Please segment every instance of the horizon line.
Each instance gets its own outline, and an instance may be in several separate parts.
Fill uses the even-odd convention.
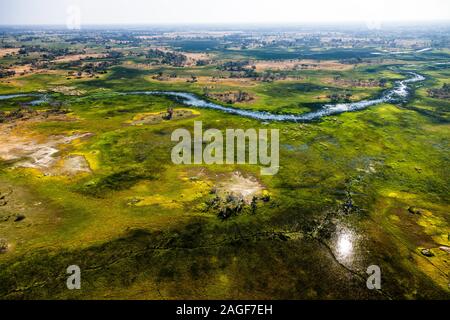
[[[317,25],[321,26],[358,25],[367,25],[368,21],[359,20],[359,21],[347,20],[349,21],[316,21],[294,22],[165,22],[149,23],[150,22],[135,23],[81,23],[81,30],[72,30],[67,28],[65,24],[56,23],[46,24],[42,23],[28,24],[17,23],[11,24],[0,24],[0,28],[9,28],[26,27],[30,28],[37,27],[50,27],[59,28],[61,27],[73,31],[83,31],[83,26],[88,27],[164,27],[187,26],[208,26],[223,27],[256,26],[290,26],[288,27]],[[382,25],[399,25],[410,26],[413,24],[421,25],[444,24],[450,24],[450,19],[435,19],[433,20],[394,20],[378,21],[376,22]]]

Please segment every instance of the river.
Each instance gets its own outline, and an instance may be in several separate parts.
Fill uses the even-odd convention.
[[[209,108],[250,118],[267,121],[290,121],[299,122],[315,120],[319,119],[323,117],[347,112],[361,110],[371,106],[383,103],[394,103],[404,101],[409,95],[411,90],[408,84],[425,80],[421,74],[411,73],[412,77],[405,80],[396,81],[392,89],[386,90],[379,98],[359,101],[360,102],[329,104],[325,104],[316,111],[300,114],[276,114],[268,112],[249,110],[224,106],[211,102],[205,100],[192,93],[168,91],[144,91],[125,93],[128,94],[165,95],[181,99],[183,104],[194,107],[203,108]]]
[[[283,121],[302,122],[316,120],[326,116],[334,115],[342,113],[360,110],[383,103],[396,103],[405,100],[409,95],[411,91],[409,84],[426,80],[421,74],[410,72],[411,77],[407,79],[396,81],[391,89],[384,91],[380,97],[373,99],[369,99],[356,102],[347,103],[325,104],[315,111],[301,114],[277,114],[268,112],[242,109],[233,107],[223,106],[203,99],[193,93],[169,91],[143,91],[120,93],[126,95],[162,95],[180,99],[184,105],[200,108],[206,108],[218,110],[224,112],[264,121]],[[0,95],[0,100],[12,99],[13,98],[29,96],[38,97],[30,103],[36,106],[48,100],[46,94],[24,93],[20,94]]]

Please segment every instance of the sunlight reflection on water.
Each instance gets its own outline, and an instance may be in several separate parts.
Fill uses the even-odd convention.
[[[338,240],[337,247],[339,255],[343,257],[346,257],[352,254],[353,248],[353,244],[349,235],[347,234],[343,234],[342,236],[341,234]]]
[[[342,228],[337,231],[334,242],[335,251],[336,257],[341,263],[352,264],[354,257],[356,249],[357,236],[355,234],[352,230],[346,228]]]

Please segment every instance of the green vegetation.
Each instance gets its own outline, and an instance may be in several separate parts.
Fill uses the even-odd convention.
[[[229,299],[449,299],[448,279],[450,238],[449,157],[450,138],[448,88],[449,67],[439,64],[447,55],[441,50],[419,53],[410,48],[411,54],[378,56],[371,53],[384,51],[382,39],[366,46],[356,40],[364,36],[347,31],[349,43],[330,44],[320,49],[320,32],[314,37],[299,37],[287,46],[282,35],[271,43],[264,38],[237,34],[205,39],[155,37],[143,40],[141,33],[92,31],[75,40],[69,35],[46,33],[23,39],[7,32],[1,35],[5,43],[24,51],[0,58],[0,65],[32,62],[38,71],[0,78],[0,94],[45,92],[50,100],[39,105],[29,105],[33,97],[0,100],[0,225],[0,299],[131,299]],[[275,176],[261,176],[256,165],[174,165],[170,159],[172,132],[179,127],[192,131],[194,121],[202,121],[204,129],[263,128],[280,130],[280,172]],[[326,103],[362,100],[379,96],[397,80],[405,78],[405,70],[421,73],[428,79],[415,87],[409,101],[401,105],[383,104],[306,123],[262,122],[209,109],[188,108],[180,102],[163,96],[120,94],[126,92],[149,90],[187,91],[221,104],[246,109],[298,114],[313,111]],[[261,186],[264,192],[246,205],[231,197],[227,205],[244,207],[226,216],[215,206],[216,188],[228,186],[236,171]],[[60,137],[76,137],[68,142],[50,146],[58,149],[53,167],[25,167],[20,164],[31,156],[19,148],[48,144]],[[166,112],[169,108],[190,110],[189,116],[134,125],[136,119]],[[82,290],[66,290],[66,268],[74,263],[82,269]],[[366,289],[367,266],[377,263],[382,269],[382,291]],[[88,52],[105,56],[56,64],[56,59]],[[88,165],[68,175],[66,166],[70,157],[81,157]],[[230,92],[251,98],[227,102],[219,99]],[[67,72],[80,70],[85,73],[78,77]],[[295,63],[291,59],[314,60]],[[426,36],[433,40],[432,29]],[[397,35],[387,34],[386,41]]]

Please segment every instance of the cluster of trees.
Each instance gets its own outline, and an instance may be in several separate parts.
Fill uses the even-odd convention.
[[[340,76],[335,76],[333,79],[334,83],[344,85],[348,85],[354,87],[385,87],[388,82],[388,80],[384,78],[380,79],[381,80],[371,79],[364,80],[360,79],[345,79]]]
[[[120,63],[120,58],[123,58],[123,53],[114,51],[109,51],[104,61],[92,62],[84,62],[79,60],[71,62],[67,65],[70,67],[75,67],[78,69],[75,71],[70,71],[69,74],[71,76],[77,75],[75,76],[81,77],[83,73],[87,73],[91,78],[96,74],[103,74],[107,73],[108,68],[112,66]],[[87,58],[87,61],[94,59],[92,58]]]
[[[187,57],[181,53],[164,51],[157,49],[150,49],[147,54],[146,57],[151,59],[152,58],[156,58],[160,60],[160,63],[180,67],[185,65],[187,61]]]
[[[18,54],[22,55],[26,55],[33,52],[43,52],[42,57],[42,58],[47,60],[51,60],[57,57],[66,55],[70,53],[69,49],[67,48],[42,48],[41,46],[37,45],[35,46],[25,46],[20,48],[18,52]]]
[[[260,75],[255,71],[256,67],[254,66],[249,66],[249,62],[247,61],[229,61],[229,62],[222,63],[224,64],[218,66],[217,68],[222,71],[226,71],[230,72],[230,78],[256,78]]]
[[[11,70],[0,68],[0,78],[4,78],[12,76],[13,76],[17,73],[13,70]]]
[[[327,98],[329,98],[332,103],[351,102],[352,93],[350,92],[345,92],[343,93],[333,93],[327,96]]]
[[[7,240],[2,238],[1,240],[0,238],[0,253],[2,253],[8,250],[9,245],[8,244]]]
[[[19,108],[9,112],[1,111],[0,109],[0,123],[4,123],[18,119],[29,118],[38,115],[39,113],[26,103],[21,103]],[[45,116],[62,114],[66,114],[70,112],[70,110],[64,106],[63,102],[54,101],[49,104],[49,108],[42,114]]]
[[[212,93],[206,92],[208,91],[204,89],[205,95],[208,97],[222,101],[222,102],[230,104],[238,102],[247,102],[253,100],[253,97],[248,93],[240,90],[236,92],[231,91],[227,92],[219,93]]]
[[[447,84],[443,84],[442,88],[428,90],[428,93],[429,97],[441,99],[450,99],[450,84],[446,83]]]
[[[42,48],[43,47],[37,46],[29,46],[25,47],[20,48],[18,52],[18,54],[22,55],[26,55],[32,52],[42,52],[47,51]]]
[[[250,78],[254,80],[266,82],[272,82],[276,80],[281,80],[286,79],[286,75],[281,72],[266,71],[261,73],[258,73],[255,66],[253,65],[250,66],[248,61],[230,61],[218,66],[218,69],[222,71],[226,71],[230,72],[229,78]]]
[[[108,68],[114,64],[113,62],[107,61],[101,61],[103,62],[93,63],[88,63],[84,65],[81,67],[81,71],[94,75],[96,73],[102,74],[106,73]]]
[[[20,119],[28,116],[36,114],[36,111],[35,111],[30,107],[25,104],[21,104],[21,106],[17,109],[9,112],[5,112],[0,110],[0,123],[11,121],[16,119]]]
[[[108,51],[107,56],[108,59],[113,59],[111,60],[117,61],[125,55],[121,52],[115,51]]]
[[[245,71],[248,69],[249,61],[228,61],[217,67],[219,70],[223,71],[238,72]]]
[[[217,212],[219,218],[223,220],[227,219],[233,216],[240,214],[246,207],[246,205],[242,196],[238,196],[234,194],[230,193],[223,198],[216,194],[215,197],[206,201],[206,211],[211,210]]]
[[[233,216],[236,216],[240,214],[255,214],[258,206],[258,202],[270,202],[270,195],[266,193],[260,196],[253,196],[250,204],[247,204],[241,195],[237,195],[233,193],[228,193],[223,196],[219,196],[216,190],[212,190],[212,193],[216,195],[212,198],[208,199],[205,203],[206,206],[205,211],[213,211],[217,212],[219,218],[223,220],[227,219]]]
[[[241,71],[233,72],[230,73],[230,78],[258,78],[259,76],[259,74],[252,68],[248,68],[250,69],[245,69]]]
[[[168,80],[170,78],[177,78],[177,74],[174,72],[172,72],[166,75],[161,71],[159,71],[156,75],[152,76],[153,79],[161,81]]]
[[[276,80],[282,80],[286,79],[286,75],[282,73],[269,71],[266,71],[254,78],[256,80],[264,82],[272,82]]]
[[[197,60],[196,62],[196,66],[205,66],[211,64],[211,61],[209,60]]]
[[[69,108],[68,109],[66,104],[60,101],[53,101],[49,103],[49,109],[46,110],[45,113],[46,116],[51,115],[65,114],[70,113],[70,109]]]
[[[185,82],[194,83],[198,81],[198,80],[196,76],[195,75],[191,75],[191,76],[192,77]]]

